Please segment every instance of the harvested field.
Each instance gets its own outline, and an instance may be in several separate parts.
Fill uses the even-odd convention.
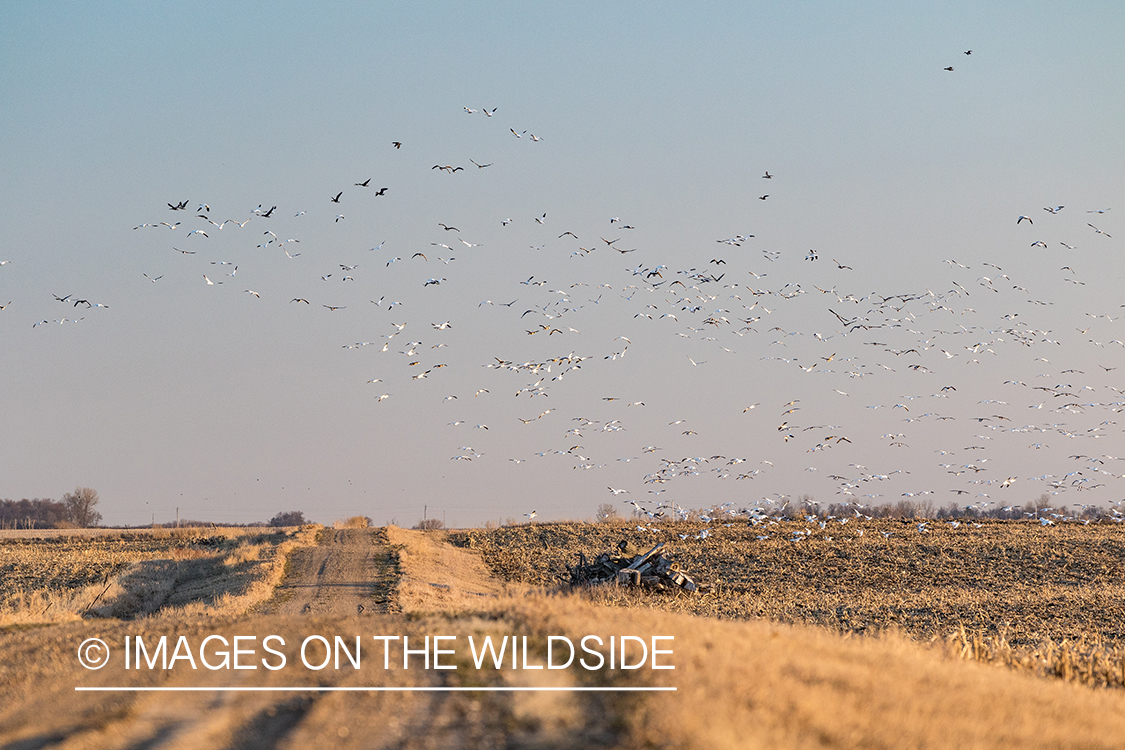
[[[487,566],[501,579],[557,588],[568,579],[567,566],[574,565],[580,552],[589,559],[625,540],[640,549],[665,540],[665,554],[699,581],[713,583],[713,592],[697,595],[602,586],[587,590],[592,601],[618,606],[665,610],[726,619],[764,618],[775,622],[816,625],[849,635],[898,630],[919,641],[949,641],[954,651],[972,658],[1083,679],[1067,666],[1068,660],[1091,662],[1089,683],[1125,686],[1125,528],[1116,524],[1043,526],[1029,523],[998,521],[958,526],[932,522],[920,533],[916,521],[864,520],[858,523],[783,521],[775,525],[663,523],[652,526],[657,532],[639,531],[635,524],[542,524],[452,533],[452,542],[480,551]]]
[[[822,628],[693,617],[652,608],[602,607],[582,595],[545,592],[524,584],[488,581],[475,554],[445,545],[446,536],[388,528],[385,543],[396,552],[403,584],[401,614],[246,615],[229,617],[150,617],[127,621],[94,619],[0,633],[0,747],[126,748],[145,747],[414,748],[447,747],[717,748],[1006,747],[1034,748],[1117,748],[1125,728],[1125,692],[1089,689],[954,660],[898,634],[861,638],[841,637]],[[99,636],[117,649],[127,635],[152,641],[169,633],[199,644],[203,638],[278,634],[295,663],[297,643],[312,633],[344,635],[399,634],[416,643],[435,633],[456,637],[456,670],[401,669],[401,658],[388,669],[369,638],[362,667],[346,663],[324,669],[196,670],[182,663],[169,668],[127,669],[118,657],[103,670],[83,671],[73,657],[78,643]],[[534,663],[548,658],[548,637],[615,633],[674,635],[675,670],[624,673],[617,670],[525,670],[507,664],[474,668],[464,643],[467,636],[526,635]],[[602,688],[625,685],[674,687],[676,692],[442,693],[365,692],[367,688],[445,687]],[[76,692],[74,687],[119,686],[204,689],[198,693]],[[248,692],[213,693],[231,684]],[[55,707],[46,721],[43,706]]]
[[[979,527],[933,523],[921,534],[915,521],[832,522],[822,531],[817,523],[790,521],[767,527],[680,522],[655,525],[658,533],[637,531],[634,524],[542,524],[453,533],[452,542],[480,551],[487,566],[502,579],[552,586],[565,580],[580,551],[590,559],[626,540],[639,549],[665,541],[664,554],[702,581],[715,584],[715,594],[696,596],[637,594],[649,606],[727,619],[769,618],[776,621],[813,624],[856,634],[895,626],[922,640],[945,635],[960,626],[994,635],[1004,632],[1013,645],[1031,645],[1045,638],[1058,640],[1097,636],[1112,642],[1125,641],[1125,528],[1119,525],[1071,525],[1047,528],[1020,522],[986,522]],[[814,534],[793,542],[793,531],[816,530]],[[712,531],[706,539],[695,538],[704,527]],[[624,597],[622,604],[639,603]]]
[[[227,536],[251,533],[269,533],[277,530],[276,527],[263,526],[225,527],[201,527],[187,526],[174,528],[145,526],[132,528],[108,528],[104,527],[76,528],[0,529],[0,542],[16,539],[52,539],[61,538],[70,539],[104,537],[112,537],[149,536],[155,539],[168,539],[182,535],[194,536],[212,534]]]
[[[151,614],[161,609],[217,612],[224,609],[236,611],[269,596],[284,570],[286,553],[295,545],[311,543],[310,532],[297,529],[184,529],[173,531],[162,529],[90,534],[70,533],[41,537],[21,537],[25,532],[7,532],[0,540],[0,626],[62,621],[86,616],[132,618]]]

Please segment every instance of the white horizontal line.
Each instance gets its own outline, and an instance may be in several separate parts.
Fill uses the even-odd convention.
[[[203,691],[222,692],[528,692],[532,691],[549,692],[653,692],[676,691],[676,687],[498,687],[433,686],[413,687],[318,687],[312,686],[298,687],[99,687],[74,687],[75,692],[199,692]]]

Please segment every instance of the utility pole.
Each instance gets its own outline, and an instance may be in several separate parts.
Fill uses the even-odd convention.
[[[180,527],[180,523],[179,506],[177,506],[176,509],[176,527],[178,528]]]

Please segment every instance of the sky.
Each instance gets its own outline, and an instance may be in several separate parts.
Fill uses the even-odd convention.
[[[1125,22],[1120,3],[572,3],[557,7],[518,3],[194,3],[11,3],[0,11],[0,498],[59,498],[79,485],[96,488],[107,525],[183,519],[243,523],[298,509],[319,523],[357,515],[410,526],[426,514],[457,527],[536,515],[539,520],[592,518],[601,504],[708,508],[794,501],[1022,505],[1047,493],[1056,507],[1113,503],[1125,497],[1125,343],[1125,144],[1125,53],[1115,37]]]

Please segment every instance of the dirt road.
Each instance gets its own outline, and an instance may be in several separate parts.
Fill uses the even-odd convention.
[[[594,607],[582,598],[510,589],[493,596],[479,559],[431,534],[394,530],[326,530],[307,556],[295,560],[269,614],[224,617],[178,616],[174,608],[133,620],[94,618],[54,625],[0,629],[0,750],[170,750],[274,748],[281,750],[427,750],[435,748],[829,747],[1120,748],[1125,731],[1125,699],[1117,689],[1096,690],[957,660],[899,637],[842,639],[826,630],[759,621],[717,620],[636,607]],[[613,633],[674,636],[676,669],[628,673],[614,669],[543,669],[551,637]],[[469,636],[531,640],[531,668],[524,640],[524,668],[474,665]],[[439,669],[425,654],[440,634],[454,651]],[[676,693],[618,693],[597,688],[675,687]],[[399,612],[381,613],[392,578]]]
[[[380,529],[326,529],[321,532],[316,546],[297,549],[291,554],[285,577],[272,598],[255,609],[254,614],[296,615],[307,614],[323,615],[378,614],[390,611],[389,597],[396,575],[394,559],[386,544],[385,532]]]

